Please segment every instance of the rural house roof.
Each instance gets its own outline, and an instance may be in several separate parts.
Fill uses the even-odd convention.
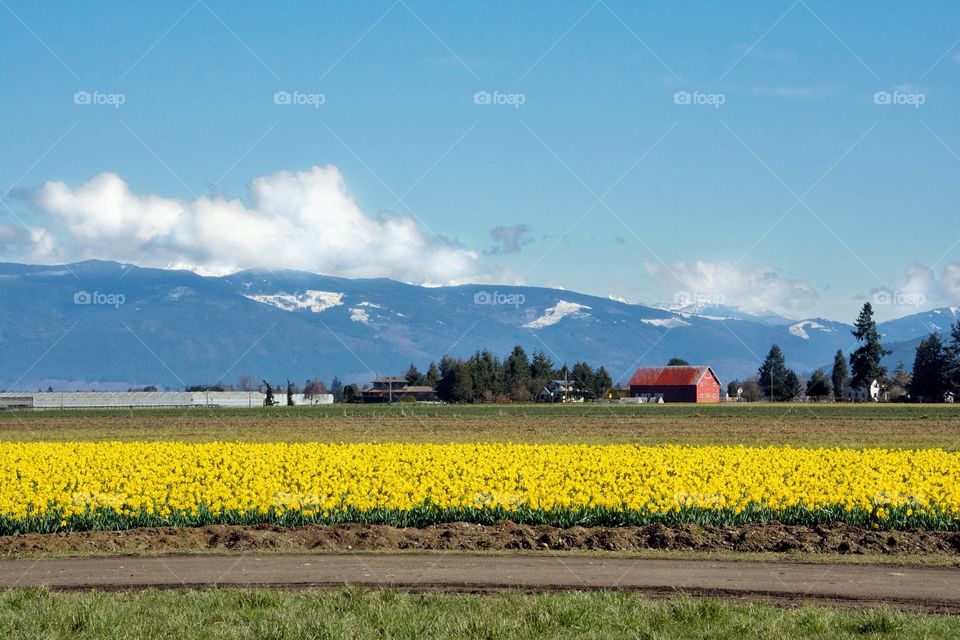
[[[659,367],[642,367],[637,370],[630,381],[630,385],[659,386],[696,386],[707,372],[716,377],[709,366],[663,366]]]

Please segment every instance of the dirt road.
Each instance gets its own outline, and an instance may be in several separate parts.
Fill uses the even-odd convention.
[[[38,559],[0,560],[0,588],[42,586],[57,589],[96,589],[111,590],[152,587],[169,588],[211,586],[271,586],[292,588],[341,586],[347,584],[378,588],[389,587],[418,591],[453,591],[476,592],[513,588],[535,590],[623,588],[660,596],[680,591],[695,594],[732,596],[737,598],[790,603],[807,601],[856,606],[888,605],[908,609],[960,613],[960,570],[954,568],[902,567],[891,565],[839,565],[614,558],[548,555],[409,554],[340,554],[294,555],[279,554]]]

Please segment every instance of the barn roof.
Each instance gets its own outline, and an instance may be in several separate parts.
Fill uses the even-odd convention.
[[[630,385],[661,386],[672,386],[697,385],[704,375],[708,372],[716,378],[709,366],[663,366],[659,367],[642,367],[637,370],[630,381]]]

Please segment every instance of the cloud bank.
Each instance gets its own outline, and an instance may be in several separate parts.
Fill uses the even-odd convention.
[[[688,303],[697,301],[709,304],[724,304],[752,310],[764,310],[787,314],[812,307],[818,299],[818,293],[811,285],[801,280],[787,276],[779,269],[768,267],[743,267],[728,261],[697,261],[693,262],[677,262],[671,265],[656,263],[645,263],[646,270],[657,282],[662,290],[670,296],[674,302]]]
[[[889,305],[906,310],[947,305],[960,305],[960,263],[952,262],[945,266],[939,276],[930,268],[918,263],[912,263],[907,266],[900,286],[875,288],[870,291],[870,300],[876,305]]]
[[[249,268],[288,268],[348,277],[388,277],[410,282],[454,283],[480,280],[477,252],[429,231],[411,217],[386,212],[373,217],[365,215],[348,193],[342,176],[336,166],[329,165],[298,172],[280,172],[252,180],[246,200],[207,195],[188,201],[133,193],[126,182],[114,173],[103,173],[74,189],[59,181],[48,182],[25,196],[40,222],[28,232],[0,228],[0,240],[20,258],[39,263],[69,262],[92,258],[131,262],[145,266],[190,268],[208,274],[223,274]]]

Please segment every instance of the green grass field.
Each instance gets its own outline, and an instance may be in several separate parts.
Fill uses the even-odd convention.
[[[881,405],[825,404],[778,404],[662,405],[641,406],[596,404],[578,405],[341,405],[314,408],[288,407],[247,409],[91,410],[0,411],[0,441],[176,440],[193,442],[219,440],[357,442],[361,441],[450,442],[478,442],[501,441],[544,443],[720,444],[912,448],[937,447],[949,449],[960,448],[960,405]]]
[[[667,600],[650,600],[634,593],[618,592],[470,595],[445,594],[417,595],[391,591],[363,591],[354,589],[297,591],[209,589],[107,593],[55,593],[39,590],[17,590],[0,593],[0,637],[11,640],[43,638],[127,639],[212,638],[223,639],[382,638],[653,638],[778,639],[813,638],[952,638],[960,636],[960,617],[902,613],[883,609],[849,611],[807,606],[786,608],[678,596]]]

